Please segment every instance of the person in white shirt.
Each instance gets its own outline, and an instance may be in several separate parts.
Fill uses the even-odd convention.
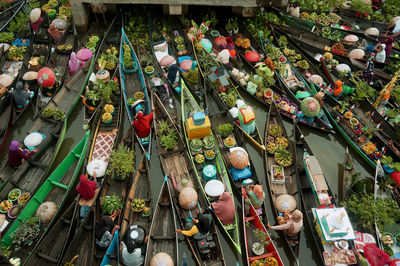
[[[382,63],[384,63],[386,59],[386,54],[385,47],[386,49],[386,44],[382,44],[380,43],[375,46],[375,49],[377,52],[375,59],[375,61]]]

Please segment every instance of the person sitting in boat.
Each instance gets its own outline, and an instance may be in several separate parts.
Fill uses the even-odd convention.
[[[233,223],[235,219],[236,212],[233,199],[229,192],[225,192],[220,195],[220,196],[217,202],[215,202],[211,203],[212,207],[213,210],[215,214],[221,221],[223,225],[229,225]]]
[[[65,31],[66,30],[61,30],[57,29],[55,25],[54,24],[50,24],[49,29],[47,30],[49,34],[52,38],[54,42],[55,43],[57,44],[63,35]]]
[[[186,227],[191,229],[187,230],[181,230],[179,229],[175,231],[178,233],[180,233],[186,236],[191,237],[199,233],[202,235],[206,235],[209,233],[211,224],[212,218],[211,214],[201,214],[195,219],[193,218],[191,223],[186,223]]]
[[[101,248],[106,249],[110,244],[112,240],[115,230],[119,229],[121,227],[114,223],[115,218],[121,211],[120,209],[119,211],[115,211],[111,216],[107,216],[103,215],[100,220],[100,221],[96,222],[95,231],[95,241],[97,245]]]
[[[368,84],[372,85],[372,80],[374,76],[374,61],[373,63],[374,58],[374,54],[372,54],[370,58],[368,60],[366,68],[363,70],[363,74],[362,77]]]
[[[95,195],[95,191],[97,186],[96,181],[89,180],[86,176],[87,175],[82,174],[80,178],[80,181],[76,189],[78,193],[84,200],[88,200],[92,199]],[[95,171],[94,173],[94,179],[95,177]]]
[[[277,219],[278,225],[272,226],[268,223],[267,226],[270,229],[281,231],[283,231],[287,236],[291,237],[295,237],[301,230],[303,226],[303,215],[301,211],[296,209],[292,213],[290,217],[290,215],[286,217],[286,218],[282,216],[278,216]]]
[[[386,45],[385,49],[386,53],[386,56],[389,57],[391,53],[393,45],[394,39],[392,36],[388,36],[385,41],[380,42]]]
[[[41,16],[41,9],[39,8],[35,8],[31,10],[30,15],[30,22],[31,28],[34,33],[38,30],[43,20],[43,18]]]
[[[123,263],[128,266],[136,266],[143,265],[145,257],[146,249],[148,240],[148,236],[146,235],[146,231],[143,226],[137,225],[132,225],[129,231],[127,231],[123,237],[121,254]]]
[[[387,36],[388,35],[390,30],[392,29],[392,31],[393,35],[390,35],[394,38],[395,38],[400,35],[400,19],[396,21],[395,21],[389,25],[386,29],[388,31],[385,35]]]
[[[17,167],[21,165],[23,162],[31,157],[33,153],[36,153],[37,151],[36,149],[31,152],[29,150],[25,149],[24,150],[19,147],[19,142],[15,140],[13,141],[12,141],[9,147],[8,158],[8,164],[13,167]]]
[[[154,107],[152,107],[152,111],[149,115],[144,115],[144,109],[139,107],[135,116],[135,118],[132,123],[136,133],[139,138],[145,138],[149,136],[151,129],[151,124],[153,121],[153,117]]]
[[[265,194],[263,191],[262,185],[256,184],[258,185],[251,185],[246,187],[247,196],[250,200],[255,209],[258,211],[261,207],[263,203],[265,198]]]
[[[23,86],[25,85],[21,81],[17,82],[15,86],[15,90],[13,92],[13,100],[16,108],[21,111],[22,110],[29,104],[31,98],[33,97],[34,93],[35,92],[31,92],[28,88],[30,87],[27,85]]]
[[[384,63],[386,59],[386,44],[382,43],[380,43],[375,46],[375,50],[377,51],[375,58],[375,61],[382,63]]]
[[[333,91],[333,96],[337,99],[341,97],[343,92],[343,89],[342,84],[343,84],[341,80],[337,80],[335,83]],[[321,103],[319,99],[316,99],[320,102],[320,106],[321,104]]]

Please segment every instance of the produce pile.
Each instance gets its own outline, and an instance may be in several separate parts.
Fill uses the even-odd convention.
[[[118,51],[116,47],[112,46],[106,50],[106,53],[102,53],[99,58],[96,66],[98,70],[104,69],[111,70],[115,69],[116,65],[118,62]]]
[[[288,139],[281,134],[283,134],[283,130],[280,126],[276,124],[272,124],[268,129],[268,136],[266,139],[267,147],[266,145],[267,152],[274,155],[275,160],[277,164],[281,166],[286,167],[290,166],[293,162],[293,155],[287,149],[289,145]]]

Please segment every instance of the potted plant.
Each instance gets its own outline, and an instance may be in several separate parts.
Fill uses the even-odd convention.
[[[239,33],[239,29],[237,17],[236,17],[232,19],[232,29],[234,34],[238,34]]]
[[[190,143],[190,147],[192,151],[197,152],[201,151],[202,147],[203,147],[203,143],[201,139],[197,138],[194,138]]]
[[[56,109],[54,114],[53,117],[55,120],[61,120],[65,118],[65,112],[61,110]]]
[[[160,138],[160,144],[167,150],[171,150],[177,147],[177,137],[174,131],[170,131],[169,134],[165,135],[162,135]]]
[[[18,199],[18,198],[21,194],[21,190],[17,188],[16,188],[14,189],[13,189],[9,192],[8,197],[8,199],[12,202]]]
[[[145,96],[144,92],[136,92],[134,95],[134,99],[137,100],[142,100],[146,97]]]
[[[146,66],[144,70],[146,74],[150,75],[154,73],[154,67],[150,65]]]
[[[123,203],[121,199],[116,195],[114,193],[110,196],[106,195],[108,196],[102,197],[100,198],[101,214],[104,215],[112,215],[114,211],[121,210],[123,207]]]
[[[128,73],[132,73],[136,71],[137,71],[137,65],[135,61],[133,60],[131,52],[130,47],[128,44],[124,44],[123,47],[123,63],[124,71]]]
[[[199,164],[200,164],[204,163],[205,159],[204,155],[199,153],[199,155],[198,153],[195,157],[195,162]]]
[[[100,99],[99,92],[95,90],[87,89],[85,93],[86,100],[86,104],[89,106],[93,107],[97,107],[98,104]]]
[[[134,160],[135,156],[134,154],[134,150],[130,150],[129,152],[127,147],[123,145],[120,145],[117,151],[113,150],[112,153],[107,170],[107,174],[111,175],[112,174],[114,179],[125,180],[129,175],[135,171],[134,166]]]
[[[170,128],[168,122],[165,120],[159,120],[161,121],[156,121],[157,125],[157,134],[160,136],[167,134],[170,130]]]
[[[308,64],[307,60],[301,60],[297,62],[297,66],[302,70],[304,71],[308,69],[309,67],[309,62]]]
[[[18,205],[23,206],[29,201],[30,197],[30,193],[29,192],[25,192],[21,194],[18,198]]]
[[[100,38],[98,38],[100,37],[96,35],[92,35],[88,38],[89,40],[90,41],[96,43],[98,42]]]
[[[233,125],[229,123],[227,123],[219,125],[217,129],[219,134],[223,137],[226,137],[230,135],[234,129]]]
[[[256,230],[252,230],[253,235],[260,240],[252,245],[252,251],[258,256],[262,255],[265,251],[265,247],[267,247],[271,244],[271,240],[266,233],[259,229],[254,229]],[[245,227],[249,227],[249,225],[250,224],[246,223]]]
[[[109,113],[112,115],[114,113],[114,109],[115,110],[113,105],[111,104],[106,104],[104,107],[104,112]]]
[[[102,122],[106,124],[110,124],[112,121],[112,115],[109,113],[104,113],[102,116]]]
[[[23,247],[30,246],[33,242],[34,239],[39,235],[40,231],[40,220],[36,217],[31,217],[30,219],[23,221],[20,225],[10,236],[13,240],[12,244],[15,247],[15,251],[17,251]]]
[[[233,29],[232,24],[232,19],[229,19],[226,25],[225,26],[226,29],[229,35],[231,36],[232,34]]]
[[[208,136],[207,136],[203,138],[204,148],[206,149],[210,149],[214,147],[214,138],[210,135]]]

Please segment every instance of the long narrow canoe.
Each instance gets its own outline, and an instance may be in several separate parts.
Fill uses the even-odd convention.
[[[179,25],[176,22],[172,27],[172,50],[176,57],[179,65],[184,61],[187,60],[195,61],[196,59],[191,40],[188,39],[187,36]],[[182,78],[192,94],[198,103],[202,103],[205,93],[202,75],[200,69],[197,64],[194,69],[184,70],[180,66],[179,68]],[[185,48],[180,47],[182,44]]]
[[[132,181],[132,185],[131,185],[127,199],[125,203],[123,214],[123,218],[121,226],[119,242],[119,246],[120,258],[122,258],[123,240],[125,236],[129,231],[131,226],[140,226],[145,229],[145,234],[148,235],[150,231],[150,228],[153,215],[152,207],[152,194],[148,160],[143,156],[140,163],[139,167]],[[132,211],[132,203],[135,198],[139,198],[144,200],[146,207],[150,208],[150,215],[146,217],[142,215],[142,213]],[[126,139],[130,141],[132,148],[135,144],[134,139],[134,135],[135,134],[131,133],[129,138]],[[123,258],[121,263],[124,263]]]
[[[107,30],[99,45],[96,47],[94,59],[95,69],[92,70],[89,81],[88,86],[91,89],[93,89],[96,79],[95,75],[98,70],[100,70],[99,61],[100,58],[103,53],[105,54],[109,46],[114,46],[118,50],[120,45],[121,33],[121,16],[119,12],[115,16]],[[98,112],[100,112],[101,100],[100,98],[96,103],[96,108],[92,111],[87,108],[84,108],[84,124],[91,125],[95,119]],[[118,62],[117,62],[114,69],[108,70],[111,80],[117,75],[118,71]],[[98,33],[102,33],[101,28],[93,29],[94,35],[100,37]],[[88,41],[91,36],[87,36]],[[81,44],[85,45],[86,43]]]
[[[184,82],[182,82],[181,104],[182,112],[181,111],[182,117],[183,128],[185,128],[187,123],[187,115],[193,112],[200,112],[201,110],[199,106],[187,88]],[[221,181],[224,185],[225,191],[229,193],[233,200],[233,193],[226,168],[220,151],[218,147],[214,147],[214,151],[216,154],[216,159],[209,163],[216,167],[217,171],[216,176],[216,180]],[[193,168],[196,169],[196,177],[201,188],[202,192],[206,199],[209,206],[211,206],[211,202],[215,199],[212,197],[207,195],[205,191],[205,186],[207,182],[204,178],[203,180],[202,171],[203,167],[208,163],[204,162],[200,164],[195,163],[195,157],[197,153],[190,150],[190,142],[186,130],[183,130],[185,135],[186,142],[186,146],[188,150],[190,159],[191,159]],[[218,217],[217,218],[218,222],[226,234],[230,241],[237,251],[239,253],[241,253],[240,238],[238,224],[238,218],[236,214],[235,219],[232,224],[224,225]],[[213,138],[215,143],[217,142],[211,130],[210,134]]]
[[[4,96],[1,100],[0,109],[0,128],[3,130],[0,130],[0,152],[2,151],[6,143],[7,138],[8,136],[9,130],[12,124],[14,112],[12,102],[12,96],[10,93],[6,92]]]
[[[119,258],[120,260],[119,253],[119,231],[117,230],[115,230],[112,240],[110,244],[107,249],[106,253],[103,258],[100,264],[102,266],[113,265],[110,263],[116,262],[116,265],[119,265]],[[116,253],[116,257],[113,257],[114,253]]]
[[[43,93],[42,88],[38,88],[36,102],[34,112],[34,118],[36,118],[44,107],[51,99],[62,86],[66,78],[70,76],[68,70],[68,64],[70,57],[70,52],[75,50],[75,40],[76,36],[74,32],[73,23],[68,30],[64,34],[57,46],[52,47],[53,51],[51,52],[50,57],[46,65],[49,68],[53,70],[56,75],[56,82],[53,86],[50,96]],[[71,48],[68,53],[66,50],[59,50],[58,47],[62,46],[66,47],[67,45],[72,47]]]
[[[247,261],[246,265],[249,266],[255,261],[258,260],[264,261],[266,259],[271,257],[275,259],[279,266],[283,266],[284,265],[277,250],[275,245],[263,223],[251,202],[246,203],[247,196],[246,192],[244,188],[242,188],[242,209],[243,225],[245,244],[246,257]],[[257,238],[257,232],[259,231],[263,232],[266,238],[261,240],[268,242],[269,241],[268,245],[264,249],[264,254],[260,255],[255,254],[252,249],[253,244],[260,243],[261,239]],[[245,207],[248,203],[249,209],[247,213]]]
[[[99,188],[96,189],[94,197],[89,200],[84,200],[83,198],[79,198],[77,202],[80,214],[76,219],[84,219],[87,221],[82,223],[78,229],[78,233],[74,237],[67,249],[62,259],[60,260],[62,264],[71,261],[77,254],[76,263],[89,266],[96,263],[94,259],[95,249],[94,231],[97,214],[97,204],[99,204],[98,196],[101,188],[105,182],[106,177],[98,177]],[[113,102],[114,112],[112,121],[108,124],[101,122],[100,113],[95,116],[96,127],[90,137],[91,145],[90,149],[86,157],[85,165],[91,161],[97,159],[108,163],[113,149],[117,141],[116,140],[119,130],[123,113],[122,96],[117,93],[116,98]],[[77,244],[83,242],[81,249],[76,248]],[[90,209],[89,214],[84,213],[86,209]],[[78,235],[79,231],[84,235]]]
[[[151,74],[144,74],[147,84],[148,93],[155,91],[157,95],[164,105],[168,111],[175,124],[180,125],[179,121],[178,110],[174,96],[173,98],[173,93],[167,79],[164,75],[164,73],[160,66],[153,56],[149,54],[147,50],[137,42],[137,55],[141,65],[142,69],[144,69],[148,66],[152,66],[154,69],[154,73],[150,75]]]
[[[266,151],[264,154],[266,177],[266,182],[268,185],[268,190],[273,203],[275,219],[279,216],[279,214],[283,209],[283,205],[279,206],[277,204],[279,197],[283,196],[284,197],[289,196],[296,202],[296,206],[286,211],[293,212],[295,209],[302,210],[301,205],[301,200],[297,181],[296,164],[292,161],[290,165],[286,167],[283,167],[284,176],[283,183],[282,180],[275,180],[273,174],[273,167],[279,167],[272,153]],[[278,136],[273,136],[269,133],[272,127],[280,127],[282,130],[281,138],[285,138],[288,144],[287,150],[294,158],[295,149],[292,142],[290,141],[281,117],[274,102],[270,108],[264,130],[264,138],[266,142],[274,137],[274,141],[267,145],[267,149],[269,145],[277,144]],[[298,256],[299,254],[301,237],[301,231],[294,237],[289,237],[280,230],[284,240],[291,251],[291,254],[299,266]]]
[[[50,170],[55,158],[57,155],[63,141],[66,130],[68,118],[77,104],[80,95],[88,80],[88,72],[93,67],[92,60],[88,60],[84,66],[66,83],[62,87],[53,98],[53,99],[47,106],[59,109],[65,112],[66,116],[64,121],[57,121],[40,116],[36,118],[34,125],[27,133],[38,132],[46,137],[36,148],[38,152],[31,156],[30,160],[24,163],[17,169],[11,167],[5,162],[0,173],[0,195],[6,197],[8,192],[13,188],[17,187],[25,191],[29,191],[34,193],[39,186],[44,180]]]
[[[341,188],[339,191],[339,200],[342,201],[348,198],[349,194],[349,190],[351,186],[352,182],[352,177],[356,172],[354,166],[354,164],[351,158],[347,146],[346,148],[346,155],[345,153],[344,161],[341,166],[340,172],[340,176],[341,180],[340,179]]]
[[[169,186],[170,186],[168,179],[165,177],[157,202],[157,206],[155,206],[153,219],[151,224],[147,246],[145,261],[144,265],[149,266],[153,256],[160,252],[166,253],[170,256],[174,263],[174,265],[178,265],[179,254],[178,247],[178,237],[176,232],[177,226],[175,211],[173,207],[172,195],[171,195]]]
[[[307,174],[304,167],[303,162],[303,156],[306,150],[309,155],[312,155],[312,152],[305,139],[299,127],[295,123],[295,138],[296,152],[295,156],[296,160],[296,169],[298,176],[298,184],[300,188],[301,197],[303,208],[303,216],[305,219],[305,223],[308,227],[311,232],[312,232],[311,237],[313,240],[314,246],[315,248],[313,253],[317,258],[318,262],[322,265],[324,264],[323,252],[323,248],[319,237],[315,227],[313,214],[311,208],[315,208],[317,205],[312,186],[308,180]]]
[[[221,106],[215,91],[213,90],[206,90],[206,103],[208,107],[209,116],[211,123],[212,130],[214,133],[217,141],[216,145],[218,145],[222,155],[225,164],[227,169],[229,169],[228,173],[231,181],[234,186],[238,196],[241,197],[242,193],[241,188],[246,186],[250,184],[254,185],[257,184],[262,184],[256,172],[255,167],[253,162],[249,156],[249,165],[247,168],[250,172],[250,176],[245,178],[242,177],[237,179],[233,176],[232,171],[232,165],[230,161],[230,155],[232,150],[239,148],[244,149],[247,153],[249,155],[245,147],[245,144],[241,132],[238,128],[234,126],[234,122],[229,117],[226,111],[220,111],[223,110],[223,106]],[[234,128],[232,132],[228,137],[233,138],[235,143],[234,147],[228,148],[224,143],[225,137],[220,134],[217,127],[224,124],[231,124]],[[262,209],[262,213],[261,215],[264,220],[266,217],[266,207],[263,203]],[[210,82],[206,81],[206,86]],[[248,182],[251,180],[251,183]]]
[[[147,115],[151,113],[151,100],[148,94],[145,81],[140,63],[137,57],[133,47],[125,33],[123,26],[121,29],[122,33],[121,35],[120,52],[120,72],[122,91],[123,96],[126,110],[130,124],[135,120],[135,114],[136,116],[135,107],[137,105],[133,106],[129,104],[128,99],[133,98],[137,104],[143,106],[141,107],[145,110],[143,114]],[[141,149],[145,154],[148,160],[150,160],[151,149],[152,141],[152,131],[150,128],[150,135],[145,138],[139,138],[135,132],[136,137]],[[124,56],[124,45],[126,48],[126,44],[129,47],[130,53],[133,60],[137,67],[136,71],[126,69],[123,58]],[[144,97],[140,99],[136,99],[135,96],[140,93],[144,94]]]
[[[32,251],[28,257],[23,263],[23,265],[56,265],[63,255],[67,244],[70,240],[75,231],[78,221],[74,218],[78,215],[78,208],[77,204],[70,204],[59,219],[58,218],[53,227],[49,228],[48,232],[41,241],[38,241],[37,247]]]
[[[101,198],[113,195],[117,195],[119,199],[123,202],[127,200],[129,188],[130,188],[131,180],[130,176],[129,176],[122,180],[115,177],[115,175],[106,174],[100,194]],[[94,256],[97,263],[103,262],[105,257],[109,257],[105,259],[114,264],[118,265],[119,261],[118,257],[119,253],[116,249],[120,246],[118,244],[111,249],[111,243],[105,254],[103,249],[96,245],[95,253]],[[115,225],[120,226],[123,220],[123,214],[125,210],[123,208],[120,213],[115,217],[114,221]],[[134,145],[129,145],[131,146],[126,146],[127,152],[134,151]],[[95,207],[97,207],[97,213],[100,214],[101,212],[101,205],[99,204]],[[97,224],[100,220],[102,215],[97,215],[96,220]],[[121,140],[119,145],[125,145],[124,139],[125,141],[125,137]],[[130,134],[131,129],[129,127],[127,134]],[[117,145],[114,145],[114,150],[117,149]],[[117,239],[117,244],[119,242]]]
[[[171,193],[178,218],[182,228],[189,230],[186,226],[188,219],[194,219],[198,216],[197,212],[201,213],[207,211],[207,205],[202,195],[199,195],[198,203],[191,210],[187,210],[181,207],[179,203],[179,193],[177,187],[183,188],[184,181],[191,182],[195,190],[200,191],[194,179],[193,172],[193,168],[186,151],[184,142],[177,127],[173,122],[166,109],[157,95],[153,94],[152,98],[155,109],[155,131],[159,132],[160,129],[157,123],[168,123],[169,129],[177,133],[177,143],[173,150],[168,150],[163,147],[161,143],[160,136],[156,133],[156,139],[161,163],[165,175],[170,177],[173,181],[174,186],[171,190]],[[199,236],[185,237],[198,265],[225,265],[224,257],[221,244],[213,220],[210,226],[210,231],[208,235],[212,238],[211,240]],[[203,243],[202,248],[198,247]]]
[[[219,64],[212,55],[208,53],[205,49],[202,49],[201,52],[197,53],[197,57],[202,68],[205,74],[210,81],[214,90],[217,91],[225,110],[230,111],[228,110],[236,104],[236,100],[240,100],[244,101],[243,97],[240,94],[237,90],[237,88],[232,82],[229,78],[227,78],[229,83],[225,88],[227,90],[226,94],[233,96],[233,106],[228,105],[229,96],[224,98],[222,92],[219,91],[218,86],[218,79],[213,82],[210,78],[209,74],[216,71],[217,67],[221,67],[225,72],[225,68],[219,65]],[[255,126],[255,130],[252,134],[248,134],[240,125],[239,121],[235,122],[235,124],[252,143],[262,150],[266,150],[260,133],[256,124]],[[231,117],[236,120],[237,117]],[[206,61],[210,62],[212,63],[206,63]],[[228,115],[232,116],[231,113]]]
[[[164,36],[151,20],[149,22],[149,33],[150,45],[152,53],[154,57],[160,66],[163,71],[165,75],[167,75],[169,71],[169,69],[173,64],[177,64],[176,58],[174,56],[172,49],[166,40]],[[167,66],[161,66],[160,61],[166,56],[170,56],[174,57],[174,62],[171,64]],[[175,85],[169,81],[170,86],[172,89],[173,87],[175,91],[179,92],[179,88],[178,90]],[[179,75],[178,87],[180,86],[181,82],[181,75]]]
[[[9,24],[22,8],[25,4],[25,1],[21,0],[22,1],[14,1],[13,4],[12,2],[8,8],[0,13],[0,32],[4,32],[3,31]]]
[[[59,165],[32,197],[32,198],[22,210],[16,219],[11,224],[6,232],[3,230],[4,234],[1,241],[1,245],[5,247],[11,246],[13,241],[12,237],[10,236],[20,225],[25,220],[31,218],[42,203],[47,202],[53,202],[58,206],[57,211],[54,216],[48,224],[41,224],[40,228],[41,232],[39,233],[40,237],[31,248],[34,249],[47,233],[47,229],[52,227],[59,215],[69,194],[74,187],[74,183],[82,165],[84,160],[88,145],[88,139],[90,131],[88,131],[83,138]],[[22,257],[25,257],[29,254],[25,248],[19,256],[22,260]]]

